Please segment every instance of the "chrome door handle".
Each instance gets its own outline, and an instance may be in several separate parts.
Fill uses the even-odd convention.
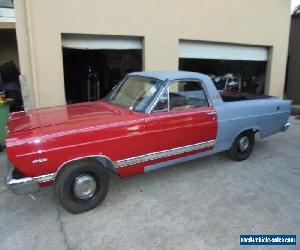
[[[211,116],[214,115],[216,115],[216,112],[214,111],[212,112],[208,112],[207,114]]]

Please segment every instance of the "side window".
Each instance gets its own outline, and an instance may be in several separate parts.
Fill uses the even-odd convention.
[[[209,105],[207,98],[200,82],[194,81],[174,81],[169,85],[169,89],[165,89],[164,93],[160,97],[156,105],[152,111],[153,113],[162,112],[186,109],[200,107],[208,107]],[[169,91],[169,96],[168,94]]]
[[[207,107],[209,106],[207,98],[200,82],[194,81],[175,81],[170,84],[169,89],[169,99],[170,111],[173,110],[177,110],[193,108],[200,107]]]

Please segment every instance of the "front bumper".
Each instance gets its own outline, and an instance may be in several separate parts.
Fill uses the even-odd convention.
[[[14,167],[12,165],[8,160],[7,162],[7,175],[5,178],[5,184],[7,188],[11,190],[14,194],[29,194],[37,192],[40,188],[39,184],[47,182],[52,181],[54,180],[55,174],[42,175],[37,177],[33,177],[15,178],[13,176],[14,171]]]
[[[11,190],[14,194],[28,194],[37,192],[39,189],[39,185],[35,182],[33,178],[29,177],[22,178],[18,179],[13,178],[13,174],[14,168],[8,160],[6,165],[7,171],[7,175],[5,178],[5,184],[7,188]]]

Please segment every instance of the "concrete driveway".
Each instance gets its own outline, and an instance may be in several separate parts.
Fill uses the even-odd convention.
[[[292,127],[286,132],[261,140],[257,140],[254,151],[249,159],[243,162],[235,162],[229,159],[225,153],[125,179],[112,176],[109,193],[103,204],[91,211],[77,215],[67,213],[59,206],[52,188],[45,188],[35,195],[35,201],[28,196],[16,196],[5,189],[3,183],[5,155],[1,154],[0,213],[0,249],[165,249],[246,249],[239,246],[239,234],[297,234],[299,249],[300,227],[300,122],[291,118]]]

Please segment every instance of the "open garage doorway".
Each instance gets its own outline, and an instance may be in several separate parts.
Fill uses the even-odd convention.
[[[223,91],[229,91],[242,92],[254,94],[263,95],[265,90],[266,69],[268,57],[268,51],[266,47],[225,44],[187,41],[180,41],[180,48],[179,69],[182,70],[198,72],[206,74],[210,76],[214,82],[218,90]]]
[[[142,70],[142,44],[140,38],[103,36],[79,35],[62,35],[63,51],[63,58],[64,74],[66,101],[68,104],[88,101],[93,101],[105,97],[120,80],[128,73]]]

